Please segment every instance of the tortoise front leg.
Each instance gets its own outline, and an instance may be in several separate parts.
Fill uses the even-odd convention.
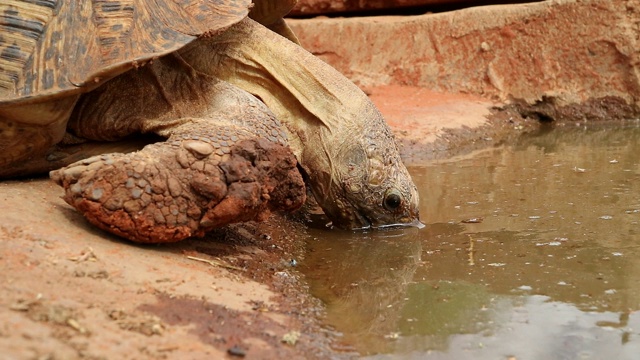
[[[301,206],[305,199],[304,183],[296,167],[296,161],[289,149],[281,144],[255,137],[240,139],[237,129],[211,131],[205,119],[193,119],[194,123],[185,131],[175,131],[167,141],[149,145],[140,151],[128,154],[107,154],[84,160],[52,173],[51,178],[65,188],[64,200],[77,209],[94,225],[120,236],[139,242],[171,242],[194,236],[202,236],[206,231],[234,222],[266,219],[270,210],[293,210]],[[230,146],[221,146],[226,142],[234,143]]]

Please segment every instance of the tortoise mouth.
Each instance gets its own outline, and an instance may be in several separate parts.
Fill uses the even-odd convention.
[[[413,227],[418,229],[422,229],[426,227],[427,226],[418,219],[420,218],[415,218],[410,221],[406,222],[401,222],[390,224],[386,224],[375,227],[373,228],[380,229],[381,229],[393,227]]]
[[[364,214],[356,213],[357,218],[360,222],[360,226],[351,227],[353,231],[359,231],[373,229],[379,230],[391,228],[409,227],[413,227],[418,229],[422,229],[426,227],[426,225],[420,221],[419,217],[417,216],[410,218],[401,219],[400,221],[389,223],[377,224]]]

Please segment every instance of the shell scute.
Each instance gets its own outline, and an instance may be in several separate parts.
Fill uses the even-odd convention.
[[[99,85],[94,79],[107,80],[129,69],[134,65],[177,50],[203,34],[214,34],[224,30],[247,16],[251,4],[249,0],[36,0],[1,0],[0,5],[0,107],[23,102],[46,99],[89,91]]]

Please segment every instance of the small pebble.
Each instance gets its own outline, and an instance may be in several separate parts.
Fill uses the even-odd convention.
[[[243,348],[237,345],[234,345],[234,346],[228,349],[227,351],[229,355],[234,356],[241,357],[245,357],[246,355],[246,350]]]

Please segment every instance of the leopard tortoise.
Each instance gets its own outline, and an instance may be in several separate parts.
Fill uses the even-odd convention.
[[[13,177],[52,170],[51,177],[65,189],[64,199],[82,213],[93,225],[137,242],[169,242],[184,239],[233,222],[263,219],[270,210],[294,210],[305,201],[304,177],[318,203],[336,226],[349,229],[418,225],[418,192],[401,160],[394,138],[380,113],[364,93],[341,74],[300,47],[283,18],[296,1],[251,0],[4,0],[0,5],[0,177]],[[97,144],[119,140],[125,143],[143,134],[157,134],[157,140],[134,152],[103,152]]]

